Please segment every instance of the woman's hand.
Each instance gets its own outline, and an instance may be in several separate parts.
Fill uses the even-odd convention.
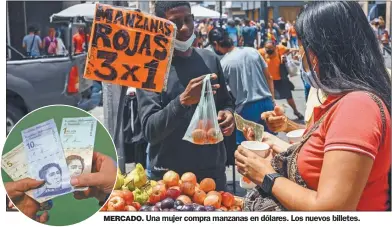
[[[71,185],[79,187],[89,187],[89,189],[85,191],[80,191],[74,192],[74,197],[77,199],[84,199],[94,197],[100,201],[104,201],[107,195],[111,193],[113,189],[116,180],[117,170],[115,161],[111,158],[98,152],[93,152],[92,169],[92,173],[80,175],[71,179]]]
[[[255,135],[253,130],[251,129],[253,128],[243,128],[243,134],[246,140],[249,141],[255,141]]]
[[[249,179],[253,182],[258,185],[262,184],[265,174],[277,173],[272,167],[269,160],[263,158],[253,152],[248,150],[240,145],[235,153],[235,163],[240,174],[241,174]]]
[[[45,181],[38,181],[30,178],[26,178],[21,180],[13,182],[9,182],[5,183],[5,188],[8,195],[13,204],[23,213],[30,218],[39,222],[43,223],[47,222],[48,218],[48,213],[46,210],[41,216],[37,215],[40,208],[40,204],[36,201],[24,193],[30,190],[37,188],[42,185]]]

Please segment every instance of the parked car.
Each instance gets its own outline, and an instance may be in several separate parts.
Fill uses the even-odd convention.
[[[24,116],[28,113],[38,108],[49,105],[58,104],[71,105],[88,111],[93,109],[101,102],[102,93],[93,93],[93,80],[88,80],[83,78],[85,68],[87,53],[73,54],[72,45],[67,45],[69,54],[64,55],[28,57],[21,53],[11,46],[7,45],[7,49],[11,51],[9,55],[7,51],[6,96],[6,123],[7,135],[15,124]],[[75,25],[76,17],[72,20],[53,20],[52,16],[50,19],[54,26],[62,26],[68,28],[67,35],[65,43],[72,44],[72,30]]]

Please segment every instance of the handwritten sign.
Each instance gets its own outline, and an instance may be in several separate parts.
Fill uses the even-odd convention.
[[[101,81],[126,86],[144,89],[157,92],[165,91],[167,77],[170,67],[174,46],[174,41],[176,33],[176,26],[170,21],[150,15],[122,8],[116,8],[112,6],[97,3],[93,25],[84,77],[88,79]]]

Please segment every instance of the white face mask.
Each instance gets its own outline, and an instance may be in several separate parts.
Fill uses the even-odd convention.
[[[179,51],[184,52],[185,52],[192,46],[193,42],[196,37],[194,33],[193,33],[191,37],[187,40],[186,41],[182,41],[175,39],[174,44],[174,48]]]

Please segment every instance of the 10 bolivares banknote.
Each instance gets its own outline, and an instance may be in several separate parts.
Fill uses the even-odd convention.
[[[36,179],[41,179],[45,181],[43,186],[35,190],[28,191],[26,194],[33,198],[40,203],[44,202],[58,196],[66,194],[76,190],[84,190],[87,188],[73,188],[69,183],[70,177],[84,173],[91,172],[92,160],[96,130],[96,120],[92,117],[85,117],[83,118],[63,118],[61,133],[60,137],[53,119],[49,120],[22,131],[23,142],[7,153],[3,155],[1,165],[5,172],[15,181],[28,177]]]

